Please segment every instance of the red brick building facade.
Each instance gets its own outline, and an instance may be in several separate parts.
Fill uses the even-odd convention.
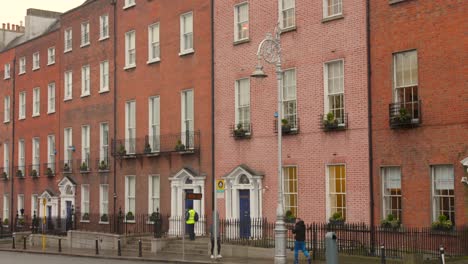
[[[467,224],[467,186],[460,181],[466,174],[466,168],[460,162],[468,156],[467,140],[468,132],[468,104],[466,58],[466,30],[461,26],[466,20],[466,5],[460,1],[370,1],[370,23],[372,107],[373,167],[375,198],[375,219],[377,223],[391,214],[401,220],[404,226],[429,226],[438,219],[440,215],[444,215],[458,226]]]

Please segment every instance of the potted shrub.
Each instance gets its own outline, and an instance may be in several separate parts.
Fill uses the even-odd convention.
[[[343,225],[345,221],[344,217],[343,217],[341,212],[335,212],[329,219],[329,223],[333,225]]]
[[[149,221],[150,220],[152,222],[154,222],[158,219],[159,215],[158,213],[154,212],[150,215]]]
[[[129,211],[126,215],[126,220],[128,221],[132,221],[136,218],[135,217],[131,211]]]
[[[145,144],[144,153],[146,154],[150,154],[152,151],[151,147],[149,143],[147,143]]]
[[[63,167],[63,171],[65,172],[69,172],[70,171],[70,167],[69,167],[68,163],[65,163]]]
[[[102,159],[99,165],[99,170],[108,170],[108,166],[106,162],[103,160]]]
[[[23,177],[23,173],[22,170],[18,170],[17,173],[18,178],[19,177]]]
[[[8,177],[8,174],[5,172],[2,173],[2,178],[5,179],[9,178]]]
[[[84,172],[82,171],[88,171],[88,167],[86,163],[84,162],[83,161],[80,167],[80,171]]]
[[[53,172],[51,168],[49,167],[48,166],[46,173],[46,174],[48,177],[52,177],[53,176]]]
[[[332,112],[330,112],[326,115],[326,119],[324,121],[323,119],[323,124],[326,129],[332,129],[337,128],[339,124],[338,120],[337,120]]]
[[[103,222],[108,222],[108,215],[107,214],[103,214],[102,216],[101,214],[100,221]]]
[[[237,137],[245,137],[245,136],[247,132],[243,127],[244,126],[240,123],[238,124],[237,125],[235,130],[234,128],[234,136]]]
[[[182,144],[181,140],[178,140],[176,145],[175,148],[176,151],[185,151],[185,146],[186,145]]]
[[[120,144],[118,151],[118,155],[122,156],[126,155],[126,150],[124,145]]]
[[[288,223],[295,223],[296,219],[296,218],[292,212],[293,211],[290,210],[286,211],[285,218],[285,222]]]
[[[31,176],[33,177],[37,177],[38,175],[37,170],[33,169],[31,172]]]
[[[291,132],[291,123],[290,125],[288,119],[282,119],[281,122],[282,126],[281,127],[283,133],[287,133]]]
[[[407,124],[411,122],[411,116],[407,109],[405,108],[400,108],[398,114],[399,115],[394,116],[393,119],[393,123],[398,124]]]
[[[3,225],[4,227],[8,227],[9,223],[9,219],[7,218],[6,217],[3,221]]]
[[[82,220],[85,221],[89,221],[90,218],[89,213],[84,213],[82,216]]]
[[[433,222],[432,224],[432,228],[433,230],[444,231],[451,231],[453,228],[453,223],[445,215],[441,215],[438,217],[438,221]]]
[[[386,218],[381,221],[381,227],[384,228],[392,229],[396,229],[400,228],[401,224],[401,221],[393,216],[392,214],[389,214]]]

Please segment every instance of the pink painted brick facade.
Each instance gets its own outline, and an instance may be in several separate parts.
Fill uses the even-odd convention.
[[[309,1],[297,0],[295,4],[296,29],[281,34],[283,69],[296,68],[297,100],[297,114],[300,121],[298,135],[283,136],[283,166],[297,166],[298,188],[298,216],[308,221],[327,221],[326,167],[330,164],[346,164],[346,194],[347,222],[369,222],[369,177],[367,127],[367,79],[365,19],[365,0],[343,1],[343,18],[322,23],[323,13],[322,1]],[[234,45],[234,6],[242,1],[218,1],[215,6],[215,142],[215,172],[218,180],[243,163],[263,175],[261,216],[274,220],[277,200],[277,135],[274,131],[274,114],[277,108],[277,83],[273,65],[263,65],[268,77],[264,79],[250,78],[250,119],[252,126],[252,134],[250,139],[234,140],[231,127],[235,124],[235,81],[242,78],[248,78],[255,68],[257,47],[267,32],[272,32],[278,18],[278,1],[249,1],[249,42]],[[347,130],[326,132],[320,127],[320,115],[324,114],[324,63],[338,59],[344,60],[344,102],[349,121]],[[218,199],[221,217],[225,215],[226,210],[225,199]],[[231,206],[240,201],[233,201]]]

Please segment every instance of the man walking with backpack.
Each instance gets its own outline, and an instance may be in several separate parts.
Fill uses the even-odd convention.
[[[294,254],[294,264],[298,264],[298,251],[301,250],[307,259],[309,264],[311,264],[311,261],[309,253],[306,248],[305,241],[305,236],[306,228],[304,223],[301,218],[297,218],[295,226],[293,230],[292,231],[294,235],[295,233]]]
[[[195,236],[194,227],[195,224],[198,220],[198,213],[191,207],[189,207],[187,212],[186,213],[185,218],[189,235],[190,239],[191,240],[195,240]]]

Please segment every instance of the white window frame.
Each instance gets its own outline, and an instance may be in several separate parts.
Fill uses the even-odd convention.
[[[71,70],[64,72],[64,101],[69,100],[71,100],[73,96],[73,73]]]
[[[3,197],[3,216],[2,220],[8,219],[11,220],[10,217],[10,211],[9,209],[10,205],[9,198],[9,194],[4,194]]]
[[[347,219],[347,209],[348,211],[347,204],[346,196],[347,186],[347,177],[346,172],[347,174],[347,169],[345,164],[328,164],[326,167],[326,205],[327,210],[326,215],[326,221],[328,221],[331,216],[336,212],[338,208],[336,204],[332,206],[332,201],[331,196],[334,195],[340,195],[340,194],[344,195],[344,214],[342,211],[342,215],[345,220]],[[332,167],[343,167],[345,175],[344,179],[344,183],[345,191],[343,192],[332,192],[330,189],[330,168]]]
[[[292,212],[294,217],[298,217],[298,207],[299,203],[298,198],[299,198],[298,193],[298,187],[299,183],[298,178],[298,170],[297,166],[284,166],[282,170],[283,176],[284,196],[284,200],[285,212],[289,210]],[[296,205],[291,205],[291,201],[288,202],[288,198],[287,200],[288,195],[295,196]],[[290,179],[288,174],[290,169],[295,169],[295,179]],[[294,190],[290,191],[287,187],[288,186],[287,182],[293,182],[294,187],[292,188],[296,190]]]
[[[131,211],[135,217],[136,209],[136,176],[134,175],[126,175],[125,178],[125,221],[128,222],[135,222],[135,220],[127,220],[126,217],[127,213]],[[133,188],[129,185],[133,180]]]
[[[37,176],[41,175],[40,174],[40,139],[37,137],[36,137],[32,139],[32,163],[32,167],[31,165],[32,170],[36,170]]]
[[[24,139],[19,139],[18,146],[18,170],[21,170],[22,172],[23,178],[25,175],[25,144]]]
[[[40,56],[39,52],[35,52],[34,54],[33,52],[33,63],[32,70],[35,71],[33,70],[38,70],[40,67]]]
[[[242,124],[242,128],[250,134],[251,111],[250,102],[250,78],[244,78],[235,81],[235,126],[237,130],[238,124]],[[242,100],[240,100],[245,97],[246,99],[247,105],[240,105]],[[245,87],[242,86],[245,82],[247,86]]]
[[[159,211],[160,213],[160,191],[161,187],[160,182],[160,175],[149,175],[148,180],[148,214],[150,215],[155,212]],[[154,187],[155,181],[157,184],[156,193],[152,191],[154,191]],[[155,207],[156,204],[156,209]]]
[[[39,200],[38,202],[39,197],[38,194],[32,194],[31,197],[31,220],[36,214],[36,217],[39,217]]]
[[[83,125],[81,128],[81,161],[80,166],[82,163],[86,163],[86,165],[89,171],[90,163],[90,125]]]
[[[136,45],[135,47],[136,40],[136,30],[132,30],[125,33],[125,68],[123,69],[128,69],[136,67]]]
[[[100,89],[99,91],[100,93],[109,91],[109,61],[107,60],[100,62]]]
[[[100,16],[100,36],[99,40],[101,41],[109,38],[109,15],[107,14],[105,14]]]
[[[283,71],[282,82],[282,105],[283,109],[282,114],[282,119],[287,119],[290,126],[291,124],[291,130],[296,130],[298,129],[297,97],[297,77],[296,68],[291,68],[293,69],[288,69]],[[286,78],[287,74],[289,75],[289,73],[293,73],[289,76],[294,78],[294,79],[291,83],[287,83],[290,78]],[[293,90],[293,92],[290,91]]]
[[[81,97],[89,96],[90,94],[91,87],[90,72],[90,66],[89,64],[87,65],[82,66],[82,72],[81,85],[82,83],[81,92]]]
[[[71,127],[67,127],[69,128],[64,128],[64,162],[67,163],[70,161],[71,161],[71,151],[70,149],[73,145],[73,131]],[[67,165],[72,165],[70,164],[69,164]]]
[[[26,57],[21,57],[19,60],[19,75],[25,74],[26,72]]]
[[[40,116],[40,89],[41,88],[37,87],[33,89],[33,110],[32,117],[35,117]]]
[[[9,168],[10,164],[9,157],[9,146],[8,142],[7,142],[3,144],[3,162],[4,172],[6,172],[7,176],[8,177],[9,177],[11,173]]]
[[[288,0],[279,0],[278,7],[279,5],[279,16],[280,26],[282,30],[292,29],[296,27],[296,20],[295,11],[296,13],[295,4],[295,0],[289,0],[292,4],[291,6],[285,6],[284,2]],[[291,24],[287,24],[285,23],[286,19],[290,16],[287,15],[291,15],[293,17],[289,20],[292,20]]]
[[[24,196],[24,194],[18,194],[17,197],[17,210],[18,216],[19,218],[23,218],[23,215],[21,215],[21,209],[25,210],[24,209],[25,205]]]
[[[180,17],[180,52],[179,54],[180,56],[194,52],[194,42],[193,21],[194,23],[193,15],[193,11],[182,14]],[[190,18],[191,20],[191,26],[192,27],[186,28],[186,19],[187,19]],[[186,40],[191,43],[191,47],[190,48],[187,42],[186,44]]]
[[[148,64],[160,61],[160,23],[158,22],[148,26]]]
[[[4,101],[4,123],[8,123],[10,121],[10,117],[11,113],[10,114],[11,105],[11,101],[10,96],[5,96]]]
[[[55,64],[55,47],[51,47],[49,48],[48,49],[48,64],[46,65],[51,65]]]
[[[181,140],[182,144],[184,144],[187,149],[194,149],[194,126],[194,89],[189,89],[181,92]],[[186,133],[189,133],[188,138],[193,142],[186,142],[187,137]],[[191,98],[187,98],[189,94]]]
[[[448,212],[445,214],[447,218],[455,224],[456,211],[455,202],[455,185],[454,187],[455,179],[454,166],[451,164],[446,164],[442,165],[431,165],[431,183],[432,217],[432,222],[438,221],[439,216],[441,215],[440,200],[442,199],[446,200],[447,198],[449,203],[449,208],[443,208],[443,211]],[[436,182],[437,172],[438,169],[445,169],[447,174],[448,178],[439,181],[441,186],[438,187],[438,183]],[[445,193],[437,193],[437,189],[442,187],[446,187],[441,190]]]
[[[125,149],[127,154],[135,154],[136,144],[136,101],[132,100],[133,101],[128,101],[126,102],[125,113]]]
[[[249,18],[250,20],[249,13],[249,3],[247,2],[243,2],[234,6],[234,42],[248,40],[249,38],[249,32],[250,24]],[[247,7],[246,14],[247,12],[247,16],[246,18],[241,20],[241,12],[243,7]],[[247,25],[247,29],[245,31],[244,29],[244,25]]]
[[[401,167],[395,166],[389,166],[385,167],[381,167],[381,173],[382,207],[382,219],[386,219],[388,215],[392,214],[395,219],[402,220],[402,203],[401,172]],[[396,202],[396,205],[393,203]]]
[[[134,6],[136,5],[135,1],[136,2],[135,0],[124,0],[124,5],[123,9],[126,9]]]
[[[89,21],[87,21],[81,23],[81,43],[80,47],[84,47],[90,45],[90,25]]]
[[[328,113],[331,112],[334,114],[334,118],[338,121],[338,126],[345,126],[345,114],[346,116],[345,107],[345,71],[344,59],[341,59],[325,62],[324,65],[324,119]],[[330,89],[329,91],[331,81],[330,80],[330,68],[338,64],[341,65],[339,75],[337,76],[331,76],[333,83],[336,81],[341,89],[341,91],[330,93]],[[330,99],[336,100],[337,97],[341,102],[341,107],[331,108],[330,103]]]
[[[401,105],[408,110],[408,113],[411,117],[413,121],[417,122],[419,119],[419,110],[417,105],[419,98],[419,92],[418,59],[418,54],[417,50],[407,50],[409,51],[398,52],[393,54],[393,103],[400,103],[400,107],[397,108],[399,113]],[[409,82],[405,82],[405,74],[409,74]],[[401,77],[401,80],[397,79]],[[400,76],[398,76],[400,72]]]
[[[104,123],[100,123],[100,144],[99,155],[100,159],[99,164],[103,161],[107,163],[108,166],[109,164],[109,124],[106,122],[102,122]],[[104,131],[107,131],[107,138],[104,137]]]
[[[155,153],[160,151],[160,97],[158,96],[154,96],[149,98],[149,117],[148,136],[149,142],[148,142],[151,148],[151,153]]]
[[[24,91],[19,93],[19,120],[22,120],[26,118],[26,92]]]
[[[84,214],[87,213],[89,214],[90,212],[90,185],[88,184],[82,184],[81,187],[81,218],[83,218]],[[86,220],[80,219],[81,222],[89,222],[89,220]]]
[[[10,78],[11,76],[11,65],[9,64],[5,64],[4,67],[4,78],[5,80]]]
[[[48,135],[47,140],[47,161],[48,167],[45,169],[50,168],[54,174],[55,172],[55,135]]]
[[[73,45],[73,35],[72,28],[68,28],[64,30],[64,53],[72,51]]]
[[[99,198],[100,200],[99,207],[100,215],[99,222],[102,223],[109,223],[109,185],[107,184],[100,184],[100,194]],[[108,221],[101,221],[101,218],[105,213],[108,217]]]
[[[56,109],[55,108],[55,98],[56,100],[55,93],[55,82],[53,82],[48,84],[48,107],[47,114],[50,114],[55,113]]]
[[[341,0],[323,0],[323,18],[331,18],[337,16],[341,16],[343,13],[343,1]],[[339,6],[337,7],[339,11],[338,11],[335,13],[330,13],[329,10],[329,6]]]

